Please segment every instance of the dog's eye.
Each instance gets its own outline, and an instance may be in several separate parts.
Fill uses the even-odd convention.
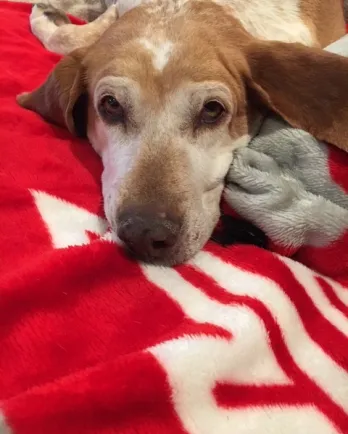
[[[215,123],[219,120],[220,120],[224,113],[225,113],[225,108],[219,101],[213,100],[210,101],[206,102],[203,107],[200,114],[200,119],[202,123],[207,124],[211,124]]]
[[[99,105],[99,109],[100,113],[105,120],[111,122],[119,122],[123,120],[124,116],[124,111],[121,105],[117,100],[117,99],[112,96],[108,95],[101,97],[101,99]]]

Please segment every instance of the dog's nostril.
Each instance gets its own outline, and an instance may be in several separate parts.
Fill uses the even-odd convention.
[[[155,250],[158,249],[162,249],[168,247],[168,244],[164,240],[162,241],[154,241],[153,240],[152,245]]]
[[[165,233],[162,232],[161,237],[153,237],[152,240],[152,248],[155,250],[159,250],[168,248],[173,246],[175,243],[177,239],[177,230],[173,228],[171,230],[167,228],[166,229]]]

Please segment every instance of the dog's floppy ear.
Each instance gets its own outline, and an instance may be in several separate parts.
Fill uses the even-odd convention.
[[[295,43],[267,42],[253,42],[246,49],[248,87],[260,97],[263,103],[279,114],[293,126],[307,131],[318,139],[329,142],[344,150],[348,151],[348,59],[344,57],[324,51],[318,48],[311,48]]]
[[[60,60],[60,61],[49,75],[46,81],[34,91],[18,95],[17,100],[20,105],[25,108],[36,112],[42,116],[45,120],[54,124],[68,128],[71,133],[81,136],[85,136],[86,122],[86,97],[82,62],[84,51],[78,50],[69,55]]]

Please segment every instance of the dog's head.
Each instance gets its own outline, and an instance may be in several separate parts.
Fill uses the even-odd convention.
[[[20,104],[41,114],[46,120],[65,126],[73,133],[86,135],[103,160],[104,168],[102,183],[106,217],[126,245],[144,260],[169,264],[182,262],[197,252],[209,238],[219,216],[219,206],[225,176],[232,161],[233,149],[248,144],[253,124],[259,112],[255,109],[258,103],[279,113],[293,125],[305,129],[318,137],[342,147],[348,146],[348,113],[345,101],[348,88],[348,60],[322,51],[295,44],[255,41],[219,5],[189,2],[184,12],[174,15],[170,21],[161,21],[161,15],[146,6],[134,9],[120,18],[95,45],[75,52],[61,60],[43,85],[35,91],[18,97]]]

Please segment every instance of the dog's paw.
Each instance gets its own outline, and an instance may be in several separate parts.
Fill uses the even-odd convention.
[[[33,6],[30,18],[31,23],[41,18],[41,21],[46,20],[52,23],[56,26],[59,26],[71,23],[68,17],[64,11],[55,8],[48,4],[44,3],[38,3]]]
[[[35,19],[40,18],[44,15],[44,11],[50,7],[48,4],[42,3],[37,3],[33,5],[30,16],[30,21],[34,20]]]
[[[44,3],[39,3],[34,5],[30,16],[30,25],[32,33],[36,36],[45,47],[47,49],[51,51],[59,52],[53,44],[52,46],[51,38],[55,33],[57,29],[66,24],[70,24],[70,21],[66,14],[63,11],[56,9],[49,5]]]
[[[109,23],[110,26],[118,17],[119,16],[118,11],[118,5],[115,3],[108,7],[107,9],[100,17],[105,23]]]

